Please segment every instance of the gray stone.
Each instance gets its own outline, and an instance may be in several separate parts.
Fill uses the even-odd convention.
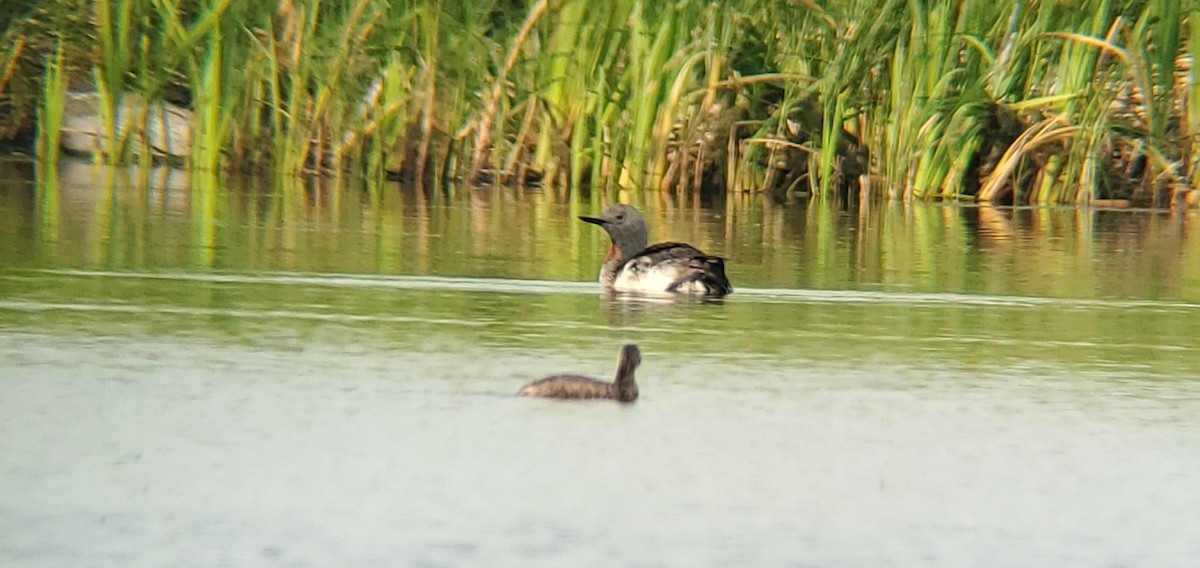
[[[128,146],[130,151],[136,154],[143,146],[143,132],[154,157],[186,158],[191,154],[193,113],[188,109],[166,102],[156,102],[148,105],[140,95],[123,95],[116,113],[116,133],[119,138],[128,136]],[[64,105],[61,141],[62,147],[69,151],[82,154],[96,155],[101,153],[105,143],[103,123],[100,116],[99,95],[93,92],[71,92],[66,95]]]

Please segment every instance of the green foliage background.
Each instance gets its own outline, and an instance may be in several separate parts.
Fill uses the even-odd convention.
[[[449,177],[580,187],[657,189],[674,192],[763,190],[828,197],[866,191],[895,198],[1051,203],[1115,198],[1156,205],[1196,196],[1195,133],[1200,124],[1193,65],[1198,50],[1196,0],[1109,1],[777,0],[650,2],[634,0],[499,0],[476,2],[349,0],[285,0],[272,4],[218,0],[6,1],[0,47],[0,138],[12,139],[33,128],[36,107],[48,97],[43,72],[62,44],[71,89],[99,92],[109,141],[102,156],[111,161],[131,160],[137,149],[123,143],[116,125],[123,97],[170,101],[193,110],[191,167],[270,171],[287,177],[305,172],[365,172],[437,183]]]

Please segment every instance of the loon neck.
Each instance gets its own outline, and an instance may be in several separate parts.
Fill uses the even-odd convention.
[[[606,257],[606,261],[616,260],[618,264],[623,264],[648,247],[648,237],[644,229],[640,230],[614,230],[610,231],[611,246]]]
[[[618,258],[610,258],[602,264],[599,276],[599,281],[602,287],[610,288],[614,285],[618,271],[623,266],[624,262]]]
[[[639,361],[629,359],[623,356],[619,362],[614,380],[614,386],[619,400],[626,401],[631,401],[637,398],[638,393],[635,376]]]
[[[638,396],[638,391],[635,379],[634,373],[631,369],[626,375],[618,374],[617,380],[614,384],[614,388],[618,400],[627,402],[635,400]]]
[[[611,246],[605,258],[605,262],[611,261],[615,259],[621,260],[622,255],[620,250],[614,242]]]

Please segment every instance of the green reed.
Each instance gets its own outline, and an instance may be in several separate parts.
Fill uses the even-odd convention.
[[[44,175],[56,169],[60,152],[59,148],[66,91],[66,75],[64,71],[63,48],[60,41],[57,49],[45,68],[44,93],[37,117],[37,151],[39,158],[39,169]]]
[[[42,238],[53,247],[57,241],[59,230],[59,183],[58,178],[59,144],[61,135],[62,111],[66,90],[66,75],[64,71],[63,46],[60,40],[52,59],[46,65],[42,103],[38,108],[37,119],[37,151],[39,158],[36,170],[37,174],[37,204]]]
[[[172,101],[194,111],[192,167],[266,170],[281,175],[362,173],[376,178],[388,174],[439,185],[444,178],[617,190],[806,192],[823,198],[868,190],[891,198],[1053,203],[1118,198],[1160,205],[1169,191],[1188,190],[1196,183],[1200,98],[1194,81],[1200,0],[1085,0],[1081,2],[894,0],[676,2],[569,0],[457,3],[428,0],[282,0],[271,4],[208,0],[99,0],[83,34],[77,21],[58,29],[3,28],[4,82],[43,46],[36,33],[63,33],[70,45],[89,45],[96,61],[90,74],[69,81],[98,92],[106,159],[119,161],[148,154],[148,148],[129,148],[130,133],[146,129],[146,118],[117,117],[123,100]]]

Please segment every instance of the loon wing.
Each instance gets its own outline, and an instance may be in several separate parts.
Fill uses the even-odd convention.
[[[651,246],[637,254],[621,267],[613,287],[620,289],[654,292],[681,292],[723,296],[733,291],[724,271],[724,260],[719,257],[707,255],[690,245],[679,243],[660,243]]]
[[[725,275],[723,259],[719,257],[709,256],[689,259],[689,265],[684,275],[667,289],[671,292],[682,291],[686,287],[693,284],[702,287],[705,294],[722,296],[733,292],[732,287]]]

